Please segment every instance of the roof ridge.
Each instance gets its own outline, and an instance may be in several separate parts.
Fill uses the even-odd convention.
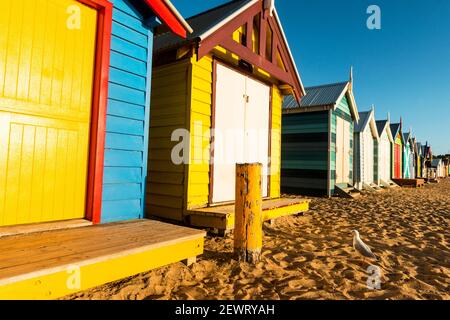
[[[320,85],[310,86],[305,88],[306,90],[311,89],[326,87],[333,86],[341,85],[346,84],[349,82],[347,81],[341,81],[343,82],[338,82],[326,84]]]

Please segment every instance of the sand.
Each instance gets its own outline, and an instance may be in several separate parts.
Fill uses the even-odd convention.
[[[450,299],[450,261],[449,238],[450,206],[450,178],[438,184],[428,185],[420,189],[396,189],[373,194],[367,194],[355,200],[334,198],[330,199],[313,198],[310,211],[303,216],[291,216],[278,219],[274,225],[265,224],[262,262],[255,266],[233,260],[232,235],[226,238],[208,237],[205,243],[205,251],[195,264],[189,267],[178,263],[66,297],[68,299]],[[359,230],[361,237],[372,249],[379,259],[375,262],[359,256],[352,247],[351,229]],[[380,289],[369,289],[367,285],[368,274],[367,269],[373,263],[381,270]]]

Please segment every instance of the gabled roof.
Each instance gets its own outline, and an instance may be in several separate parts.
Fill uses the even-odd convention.
[[[187,34],[193,32],[191,27],[184,19],[178,11],[169,0],[142,0],[155,14],[173,33],[169,33],[174,36],[177,35],[182,38],[186,38]]]
[[[186,39],[181,38],[169,32],[165,32],[161,34],[156,34],[154,41],[154,51],[156,52],[166,50],[166,49],[177,48],[187,43],[197,40],[201,40],[206,35],[208,31],[213,29],[213,28],[222,24],[230,18],[234,17],[238,13],[254,3],[254,0],[235,0],[211,9],[186,19],[190,26],[192,27],[193,31]]]
[[[378,140],[379,136],[375,120],[374,111],[375,110],[369,110],[371,111],[359,112],[359,122],[356,124],[354,129],[356,133],[360,133],[364,131],[368,125],[370,127],[372,134],[372,136]]]
[[[440,158],[436,158],[432,160],[431,165],[432,167],[437,168],[438,165],[441,165],[442,161]]]
[[[391,132],[392,134],[395,141],[396,136],[400,133],[401,133],[401,124],[399,123],[393,123],[391,124],[390,125]],[[402,142],[403,143],[404,143],[404,139],[402,134],[400,134],[400,135]]]
[[[378,132],[380,136],[381,136],[386,127],[388,123],[388,120],[377,120],[376,123]]]
[[[407,133],[403,133],[403,140],[406,142],[410,142],[411,138],[411,132],[405,132]]]
[[[377,120],[376,123],[378,134],[381,137],[384,131],[386,130],[387,134],[390,141],[393,142],[393,136],[391,131],[390,124],[389,120]]]
[[[307,96],[303,97],[301,103],[301,107],[324,106],[339,103],[341,97],[343,92],[348,87],[348,82],[343,82],[339,83],[331,84],[312,87],[307,88]]]
[[[244,60],[271,74],[283,83],[289,84],[293,88],[296,98],[299,99],[305,94],[305,90],[276,9],[275,7],[267,8],[266,0],[234,0],[199,14],[187,19],[188,23],[193,26],[194,32],[185,39],[182,39],[161,29],[155,33],[154,42],[154,52],[157,54],[170,50],[177,49],[186,45],[195,44],[197,52],[197,58],[200,59],[206,54],[219,45],[228,50],[238,55]],[[260,58],[265,53],[257,54],[250,49],[251,43],[237,47],[238,43],[231,39],[232,33],[241,26],[249,23],[253,26],[253,17],[260,12],[264,13],[268,11],[272,12],[270,15],[262,14],[264,25],[269,24],[272,29],[274,42],[277,38],[276,44],[273,48],[279,52],[286,69],[277,68],[275,60],[277,59],[276,54],[272,56],[272,61]],[[231,32],[227,33],[229,28],[234,28]],[[243,23],[240,25],[234,25],[237,23]],[[263,37],[263,32],[261,31],[261,37]]]
[[[344,96],[347,95],[351,98],[348,99],[350,109],[356,121],[359,121],[359,115],[355,101],[351,90],[349,90],[350,86],[350,81],[342,82],[310,87],[306,88],[306,94],[302,99],[300,105],[297,102],[293,96],[288,96],[284,97],[282,108],[284,113],[297,112],[311,112],[323,110],[336,109]]]
[[[420,142],[416,142],[416,148],[419,155],[422,155],[423,153],[423,147],[421,143]]]

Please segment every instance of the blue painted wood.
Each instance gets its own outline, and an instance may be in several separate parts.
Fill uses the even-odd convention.
[[[140,216],[141,200],[120,200],[118,201],[104,201],[102,208],[102,213],[107,215],[104,222],[110,222],[119,220],[119,218],[129,220],[143,218]]]
[[[143,61],[146,61],[147,57],[147,49],[132,43],[127,40],[122,39],[116,36],[112,36],[111,43],[111,49],[117,52],[119,52],[127,55],[134,58],[135,59]]]
[[[144,122],[126,118],[113,116],[111,115],[107,115],[107,132],[121,133],[124,134],[138,135],[143,136],[144,134]]]
[[[110,3],[111,1],[118,12],[119,10],[137,19],[140,19],[140,15],[138,11],[133,7],[128,5],[129,2],[126,0],[110,0]]]
[[[112,30],[108,101],[106,125],[106,132],[102,205],[102,223],[142,218],[144,214],[145,192],[145,183],[147,168],[148,133],[149,121],[151,65],[153,32],[146,26],[143,19],[139,12],[126,0],[111,0],[114,6]]]
[[[149,125],[144,126],[144,151],[143,158],[145,159],[143,167],[143,181],[142,192],[141,196],[143,204],[141,210],[141,215],[145,218],[145,202],[147,181],[148,165],[149,140],[150,108],[150,94],[147,94],[146,98],[145,117],[145,123]],[[147,92],[151,93],[151,88],[152,66],[152,56],[153,52],[150,48],[148,51],[147,66],[148,66],[147,77]],[[146,22],[150,23],[154,28],[158,25],[156,16]],[[150,30],[149,35],[149,43],[148,47],[153,49],[153,35]]]
[[[103,200],[108,201],[127,200],[140,199],[141,191],[141,184],[137,183],[131,183],[127,184],[105,184],[103,188]]]
[[[134,183],[142,183],[142,168],[130,168],[108,167],[104,167],[104,184],[110,184],[114,183],[118,184],[123,183],[121,184]]]
[[[110,70],[109,77],[109,81],[119,85],[121,85],[125,86],[144,91],[146,90],[146,78],[118,69],[111,67]]]
[[[104,162],[105,166],[124,167],[141,167],[143,162],[143,155],[142,151],[131,151],[121,150],[109,149],[105,149],[105,158]]]
[[[139,33],[125,25],[123,25],[119,23],[113,21],[112,26],[112,34],[123,39],[129,39],[127,40],[143,47],[146,47],[146,43],[148,42],[148,37],[144,34]]]
[[[119,134],[110,132],[106,132],[106,139],[105,148],[123,150],[141,151],[144,147],[144,136],[137,136],[125,134]]]
[[[147,70],[147,66],[145,62],[128,56],[119,52],[111,51],[110,64],[112,66],[137,75],[145,75]]]
[[[120,117],[126,118],[143,121],[145,120],[145,107],[132,104],[112,99],[109,99],[108,104],[108,114]]]
[[[113,21],[115,22],[119,22],[119,23],[129,27],[130,28],[145,35],[146,35],[146,28],[144,27],[143,22],[139,19],[137,19],[127,14],[120,10],[114,10],[113,13]]]

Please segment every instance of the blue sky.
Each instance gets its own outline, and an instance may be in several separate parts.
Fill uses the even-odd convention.
[[[360,111],[368,110],[374,103],[377,119],[385,119],[390,111],[392,121],[398,121],[402,115],[405,131],[411,127],[420,142],[430,141],[435,153],[450,153],[450,0],[372,0],[279,0],[275,3],[305,86],[348,80],[350,65],[354,66],[354,81],[355,97]],[[187,17],[228,1],[220,0],[172,0],[183,16]],[[366,11],[369,5],[378,5],[381,10],[381,30],[369,30],[366,26],[368,15]]]

